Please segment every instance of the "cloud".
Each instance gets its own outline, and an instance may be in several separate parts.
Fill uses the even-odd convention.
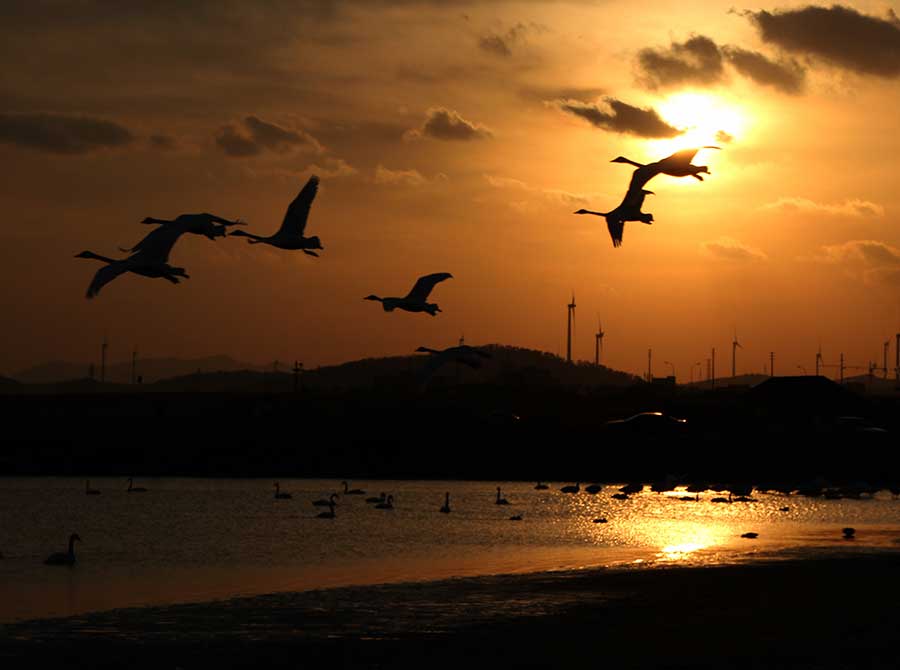
[[[404,170],[392,170],[380,164],[375,169],[374,178],[375,184],[390,185],[401,185],[414,187],[418,187],[437,182],[445,181],[449,178],[443,173],[437,173],[434,177],[430,179],[421,174],[418,170],[414,169]]]
[[[484,178],[490,186],[500,189],[512,189],[535,194],[549,200],[571,206],[577,205],[582,206],[589,204],[590,199],[588,195],[574,193],[557,189],[548,189],[532,186],[523,181],[514,178],[485,174]],[[521,211],[528,207],[527,201],[519,201],[511,204],[517,209]]]
[[[722,51],[730,64],[742,75],[759,84],[771,86],[785,93],[798,94],[802,92],[805,84],[805,69],[796,61],[792,59],[771,60],[761,53],[727,45],[722,47]]]
[[[824,246],[820,255],[813,260],[841,266],[852,275],[858,273],[865,282],[872,283],[879,283],[900,287],[900,249],[880,241],[874,240],[854,240],[841,244]]]
[[[839,204],[830,204],[820,203],[804,198],[781,198],[774,202],[764,205],[762,209],[823,215],[858,217],[879,217],[884,215],[884,207],[876,203],[858,199],[851,199]]]
[[[642,73],[643,83],[651,89],[661,88],[684,84],[710,85],[720,81],[724,74],[723,59],[719,48],[714,41],[704,35],[694,35],[683,43],[673,42],[669,48],[644,48],[638,54],[638,66]]]
[[[758,262],[767,260],[766,254],[759,250],[745,245],[731,238],[724,237],[716,241],[703,243],[701,246],[706,253],[720,260],[739,263]]]
[[[589,102],[595,100],[605,93],[605,89],[586,87],[544,86],[523,86],[519,91],[519,94],[523,99],[544,102],[556,100],[573,100],[581,102]]]
[[[492,55],[507,58],[512,56],[514,46],[523,42],[526,34],[529,32],[540,32],[546,28],[534,23],[526,24],[519,22],[504,33],[500,34],[496,33],[489,33],[479,38],[478,45],[480,49]]]
[[[403,135],[405,140],[415,140],[424,137],[429,137],[435,139],[453,141],[465,141],[492,138],[492,133],[488,128],[464,119],[458,112],[442,107],[434,107],[427,110],[425,121],[420,128],[409,130]]]
[[[559,101],[552,103],[558,105],[562,110],[580,117],[586,120],[596,127],[614,132],[630,134],[650,138],[672,138],[684,132],[669,125],[651,108],[642,109],[628,104],[611,97],[606,97],[605,101],[611,111],[600,109],[597,105],[573,100]]]
[[[830,7],[809,6],[798,9],[749,12],[744,13],[756,26],[763,40],[788,52],[819,58],[833,65],[859,73],[887,77],[897,77],[900,73],[900,21],[891,10],[884,19],[863,14],[850,7],[835,5]]]
[[[343,159],[330,157],[326,157],[322,162],[310,164],[305,170],[305,172],[311,172],[316,174],[323,178],[327,178],[348,177],[357,174],[358,170]]]
[[[51,153],[73,155],[83,154],[100,149],[121,147],[130,144],[135,138],[131,131],[118,123],[96,118],[39,113],[33,114],[16,114],[0,113],[0,142]]]
[[[734,139],[734,136],[723,130],[719,130],[716,134],[715,138],[717,142],[725,144],[731,143]]]
[[[216,137],[216,145],[230,157],[247,157],[261,154],[265,149],[281,153],[296,149],[313,151],[320,154],[323,150],[321,144],[313,137],[304,131],[292,131],[254,116],[247,116],[240,125],[228,124],[220,129]]]

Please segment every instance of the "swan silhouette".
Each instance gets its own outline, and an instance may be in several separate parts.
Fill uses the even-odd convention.
[[[594,495],[598,493],[602,490],[603,486],[599,483],[595,483],[588,486],[583,489],[588,493]]]
[[[509,501],[505,498],[501,497],[501,487],[498,486],[496,489],[496,496],[495,505],[510,505]]]
[[[72,533],[69,538],[68,547],[68,552],[59,552],[51,554],[44,562],[47,565],[73,565],[76,561],[74,550],[74,541],[81,541],[80,536],[76,533]]]
[[[655,193],[641,188],[634,189],[630,188],[618,207],[608,212],[600,212],[584,209],[577,210],[574,214],[588,214],[605,217],[614,248],[622,245],[625,221],[639,221],[649,225],[653,222],[653,214],[641,212],[646,195]]]
[[[146,492],[149,490],[144,487],[133,487],[133,479],[129,477],[128,482],[128,487],[127,492],[132,493],[139,493]]]
[[[561,492],[569,494],[574,494],[580,492],[580,482],[575,485],[568,485],[560,488]]]
[[[447,514],[451,512],[449,501],[450,500],[450,496],[449,492],[445,492],[445,500],[444,504],[439,511],[443,513]]]
[[[491,359],[491,354],[479,348],[466,345],[460,345],[441,350],[421,346],[416,349],[416,353],[426,353],[430,354],[424,370],[428,373],[432,373],[447,363],[452,362],[460,363],[477,370],[482,366],[482,359]]]
[[[348,489],[348,481],[343,481],[342,484],[344,489],[343,494],[346,495],[364,495],[365,491],[361,489],[355,488],[357,489]]]
[[[254,244],[261,243],[287,250],[301,250],[306,254],[317,257],[319,255],[312,250],[320,250],[324,249],[318,236],[306,237],[302,236],[306,227],[310,209],[318,190],[319,177],[313,174],[288,207],[281,225],[277,232],[270,236],[266,237],[243,231],[232,231],[229,236],[241,236],[250,238],[247,243]]]
[[[450,273],[443,272],[431,274],[420,277],[407,295],[403,298],[395,297],[387,297],[383,298],[375,295],[369,295],[363,300],[381,301],[384,311],[389,312],[399,309],[411,312],[425,312],[433,316],[441,310],[437,304],[427,302],[427,298],[436,284],[452,277]]]
[[[184,232],[203,235],[212,240],[218,237],[225,237],[227,233],[227,226],[246,225],[245,222],[239,220],[231,221],[209,213],[199,213],[197,214],[182,214],[171,220],[159,219],[152,217],[145,217],[140,223],[147,224],[156,224],[171,227],[179,227]]]
[[[319,499],[312,502],[312,505],[318,507],[323,507],[336,505],[335,499],[340,496],[336,493],[332,493],[328,499]]]
[[[319,513],[316,518],[327,519],[335,519],[335,505],[332,501],[329,505],[329,511],[324,511]]]
[[[546,490],[550,487],[549,486],[538,481],[534,487],[535,490]]]
[[[89,480],[85,482],[85,495],[101,495],[101,490],[91,488]]]
[[[88,299],[96,297],[104,286],[121,275],[129,272],[149,278],[162,278],[174,284],[179,283],[179,278],[190,278],[184,268],[168,265],[168,259],[173,247],[184,231],[180,226],[163,226],[152,231],[131,249],[131,255],[124,259],[114,259],[97,254],[91,251],[83,251],[74,257],[101,261],[107,264],[96,272],[85,294]]]
[[[518,514],[510,517],[509,518],[510,521],[519,521],[523,520],[523,518],[522,514]]]
[[[649,180],[660,174],[678,177],[691,176],[698,180],[703,181],[701,174],[710,174],[708,167],[692,165],[692,160],[701,149],[720,149],[720,147],[708,145],[703,147],[684,149],[656,162],[645,164],[638,163],[622,156],[617,157],[610,162],[630,164],[637,168],[633,173],[629,187],[629,191],[643,188]]]
[[[377,509],[386,509],[390,510],[394,509],[393,504],[393,496],[388,494],[386,501],[376,504],[375,507]]]
[[[386,492],[381,492],[379,496],[374,496],[366,498],[364,502],[371,503],[378,503],[385,502],[386,498]]]
[[[274,499],[292,499],[292,494],[283,492],[280,491],[280,482],[274,482],[275,493],[274,494]]]

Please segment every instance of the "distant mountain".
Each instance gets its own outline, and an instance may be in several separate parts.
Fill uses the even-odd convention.
[[[715,381],[716,387],[720,388],[733,387],[747,387],[756,385],[770,378],[770,376],[761,374],[752,373],[752,374],[739,375],[734,377],[717,377]],[[683,385],[699,388],[708,388],[711,384],[710,380],[704,379]]]
[[[220,355],[194,359],[160,358],[138,359],[136,369],[138,375],[142,376],[144,383],[151,383],[159,380],[201,372],[211,372],[245,370],[263,370],[260,366],[236,360],[227,356]],[[54,361],[31,367],[12,376],[15,380],[29,384],[45,384],[87,378],[90,365],[85,363],[74,363],[63,361]],[[107,364],[106,382],[129,384],[131,377],[131,360]],[[95,378],[99,378],[99,367],[95,365]]]

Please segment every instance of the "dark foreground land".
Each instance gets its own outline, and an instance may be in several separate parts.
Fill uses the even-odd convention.
[[[546,378],[523,377],[469,385],[448,380],[426,386],[394,381],[368,387],[287,390],[175,391],[132,392],[135,387],[109,392],[0,393],[0,475],[320,477],[602,481],[629,480],[655,481],[672,473],[703,481],[774,483],[784,479],[798,484],[821,476],[836,484],[863,481],[876,485],[894,485],[900,477],[900,455],[895,447],[900,425],[900,393],[862,394],[818,376],[773,378],[758,385],[698,389],[641,383],[624,386],[565,385]],[[609,426],[607,422],[652,410],[688,420],[684,424],[661,420]]]
[[[395,668],[521,667],[710,668],[900,668],[897,632],[900,628],[900,555],[840,557],[709,568],[672,568],[515,576],[277,595],[214,603],[109,612],[71,619],[16,624],[0,628],[0,666],[7,668],[56,667],[87,668],[239,668],[264,667]]]

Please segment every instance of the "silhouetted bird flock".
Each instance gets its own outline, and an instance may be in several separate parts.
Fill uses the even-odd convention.
[[[169,265],[169,256],[176,243],[184,233],[203,235],[212,240],[229,235],[247,237],[250,244],[266,244],[283,250],[300,250],[309,255],[317,257],[316,250],[324,249],[318,236],[304,237],[311,206],[318,190],[319,178],[313,174],[290,204],[279,229],[268,237],[240,230],[227,232],[229,226],[246,225],[240,220],[232,221],[209,213],[183,214],[171,220],[148,217],[142,220],[143,224],[159,226],[129,249],[120,249],[130,255],[121,259],[114,259],[89,251],[80,252],[76,257],[96,260],[106,263],[94,276],[87,290],[87,299],[97,296],[102,288],[117,277],[128,272],[151,278],[162,278],[176,284],[189,277],[185,268]],[[654,193],[643,187],[656,175],[663,174],[679,177],[690,176],[702,181],[702,174],[710,174],[707,166],[693,166],[692,160],[700,149],[719,149],[711,145],[677,152],[659,161],[645,165],[620,156],[611,161],[636,166],[621,204],[607,213],[581,209],[575,214],[591,214],[605,217],[614,246],[621,246],[625,221],[640,221],[647,224],[653,223],[653,214],[641,212],[646,195]],[[365,300],[379,301],[386,312],[399,309],[411,312],[424,312],[434,317],[440,310],[439,305],[426,301],[436,284],[452,277],[451,273],[441,272],[420,277],[405,297],[381,297],[371,294]],[[456,359],[469,365],[475,359],[460,360]]]

